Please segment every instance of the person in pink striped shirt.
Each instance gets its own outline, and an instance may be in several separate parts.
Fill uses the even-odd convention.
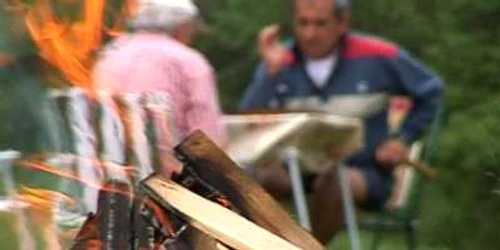
[[[190,0],[141,0],[137,12],[129,22],[132,32],[123,34],[105,47],[99,57],[93,72],[93,82],[97,89],[106,91],[113,94],[154,92],[159,91],[168,93],[171,98],[172,109],[176,125],[181,138],[198,129],[202,130],[218,143],[223,144],[226,137],[222,122],[222,117],[213,68],[202,54],[189,47],[195,38],[200,29],[199,10]]]

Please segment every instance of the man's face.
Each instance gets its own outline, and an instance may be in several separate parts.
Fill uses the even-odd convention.
[[[347,30],[347,20],[343,18],[340,19],[335,16],[334,3],[332,0],[295,0],[295,5],[293,21],[294,31],[298,44],[302,52],[307,56],[313,58],[319,58],[324,57],[331,53],[335,48],[341,34]]]

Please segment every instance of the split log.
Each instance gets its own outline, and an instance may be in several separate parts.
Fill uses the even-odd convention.
[[[239,213],[248,219],[272,233],[277,235],[303,249],[314,250],[325,249],[311,234],[300,226],[261,186],[250,177],[234,162],[211,140],[202,131],[196,131],[179,144],[175,149],[181,161],[194,170],[199,177],[226,196],[236,207]]]
[[[260,250],[264,249],[283,250],[299,250],[300,248],[260,227],[234,212],[214,202],[212,202],[194,193],[180,185],[170,180],[165,180],[157,176],[152,176],[144,181],[145,191],[158,202],[183,217],[192,226],[204,232],[225,244],[237,250]]]

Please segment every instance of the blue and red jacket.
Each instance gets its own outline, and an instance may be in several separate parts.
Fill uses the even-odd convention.
[[[375,166],[374,153],[377,146],[389,137],[388,118],[389,97],[396,95],[406,95],[412,100],[413,105],[398,134],[400,138],[409,143],[418,138],[430,125],[436,116],[442,96],[443,84],[439,77],[424,65],[395,44],[373,37],[350,32],[342,37],[339,44],[340,57],[326,85],[320,88],[315,85],[307,74],[304,65],[304,59],[298,47],[292,42],[290,47],[294,59],[274,77],[269,77],[262,62],[257,68],[253,80],[248,87],[240,104],[240,109],[245,110],[269,108],[276,108],[325,111],[334,114],[362,118],[364,122],[365,136],[365,148],[363,152],[355,155],[347,163],[361,167]]]

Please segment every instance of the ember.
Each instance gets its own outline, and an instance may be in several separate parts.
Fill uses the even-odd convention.
[[[144,180],[131,195],[122,195],[131,189],[122,183],[108,183],[105,189],[99,193],[99,200],[97,213],[90,216],[75,240],[72,250],[89,249],[120,249],[268,249],[299,249],[296,245],[306,249],[323,249],[321,245],[307,232],[295,223],[275,202],[266,199],[271,197],[247,176],[246,178],[240,168],[216,167],[211,163],[230,164],[228,157],[202,134],[198,132],[177,148],[179,158],[185,163],[182,173],[173,177],[173,181],[165,180],[155,174]],[[242,238],[240,234],[241,230],[256,238]],[[245,188],[234,183],[235,178],[247,184]],[[257,207],[253,199],[258,196],[263,199]],[[206,160],[194,156],[195,152],[201,153]],[[164,192],[171,192],[172,196],[165,196]],[[213,223],[219,218],[222,224]],[[121,193],[109,192],[122,189]],[[248,221],[255,221],[259,226]],[[207,150],[213,152],[207,155]],[[218,159],[212,158],[219,155]]]
[[[195,244],[190,238],[182,235],[189,228],[189,223],[176,211],[172,209],[159,197],[150,192],[146,194],[139,191],[132,195],[131,186],[123,183],[115,182],[107,182],[99,193],[97,214],[90,214],[86,222],[75,239],[75,243],[71,249],[75,250],[92,249],[137,249],[146,250],[163,249],[160,247],[167,247],[167,249],[193,249],[189,247]],[[184,172],[175,178],[180,182],[188,187],[193,191],[216,202],[225,207],[234,207],[227,198],[197,176],[191,168],[186,167]]]

